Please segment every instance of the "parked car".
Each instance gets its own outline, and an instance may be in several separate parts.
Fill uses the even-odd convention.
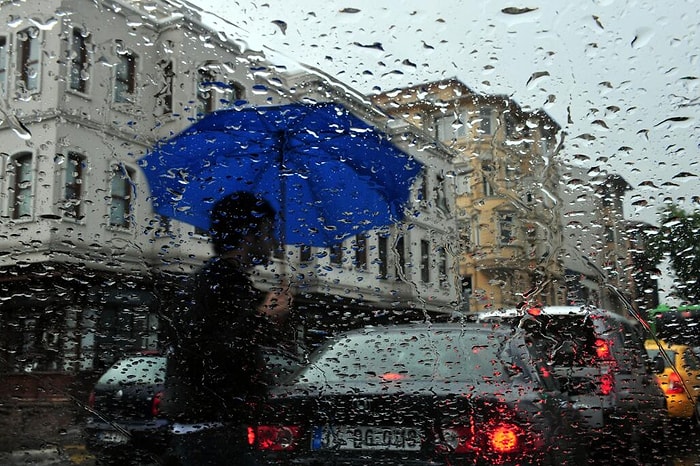
[[[617,459],[627,454],[631,461],[650,461],[657,464],[665,449],[665,426],[667,422],[665,399],[657,384],[643,344],[644,334],[641,325],[636,321],[608,311],[589,306],[551,306],[530,308],[525,310],[511,309],[485,312],[477,314],[477,320],[526,331],[533,337],[548,359],[548,365],[577,408],[582,412],[594,440],[591,444],[603,460],[609,457],[611,448]]]
[[[402,325],[367,328],[337,334],[311,354],[309,363],[282,385],[272,390],[268,403],[264,404],[255,424],[248,427],[248,440],[261,464],[385,464],[408,465],[467,464],[585,464],[587,448],[578,436],[577,428],[581,423],[543,364],[536,348],[521,335],[472,324]]]
[[[647,339],[644,344],[657,372],[657,380],[666,398],[668,413],[671,418],[698,422],[700,418],[700,359],[692,347],[680,344],[669,344],[664,341],[657,341],[653,339]]]
[[[160,415],[159,405],[164,386],[166,357],[160,354],[144,353],[120,359],[99,378],[91,392],[88,405],[91,413],[84,427],[86,448],[94,455],[98,464],[142,464],[155,463],[167,444],[169,422]]]

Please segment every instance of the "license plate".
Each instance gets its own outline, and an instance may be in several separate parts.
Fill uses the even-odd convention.
[[[312,438],[312,450],[330,449],[343,450],[374,450],[397,451],[418,451],[421,446],[420,437],[418,429],[402,427],[371,427],[329,426],[315,426]]]
[[[102,442],[109,443],[119,444],[128,442],[128,438],[126,435],[119,432],[102,432],[99,434],[99,438]]]

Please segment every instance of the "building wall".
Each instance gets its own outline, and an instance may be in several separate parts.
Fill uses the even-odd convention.
[[[206,102],[212,109],[231,105],[239,98],[251,105],[271,105],[299,99],[337,100],[350,106],[355,113],[389,132],[399,146],[427,163],[429,179],[448,170],[443,152],[414,144],[417,136],[403,128],[391,128],[386,118],[352,93],[331,92],[339,83],[313,84],[314,77],[287,77],[268,67],[261,53],[249,50],[244,54],[198,22],[198,18],[174,9],[171,2],[159,1],[147,6],[131,1],[43,0],[23,3],[0,2],[0,19],[9,25],[11,17],[20,19],[0,35],[6,39],[9,72],[0,101],[7,115],[0,128],[0,236],[5,254],[0,254],[0,337],[4,351],[0,371],[97,371],[126,351],[158,347],[159,317],[182,280],[212,254],[208,238],[189,225],[159,217],[152,212],[146,180],[138,160],[153,145],[180,132],[198,118]],[[296,286],[302,305],[316,300],[352,302],[364,309],[416,309],[448,313],[457,300],[454,248],[453,198],[447,198],[445,212],[417,203],[409,209],[421,213],[408,224],[370,233],[366,269],[357,268],[346,254],[341,264],[331,263],[329,250],[314,250],[312,263],[295,263],[293,248],[270,268],[260,270],[257,279],[263,288],[279,283],[279,271],[307,274]],[[25,92],[18,86],[21,76],[18,64],[22,31],[33,26],[27,18],[52,25],[34,29],[39,47],[36,91]],[[406,263],[402,280],[378,276],[381,266],[393,271],[396,254],[388,251],[385,259],[379,258],[377,234],[387,234],[389,245],[403,231]],[[122,102],[115,102],[116,77],[126,52],[136,56],[133,92],[126,93]],[[72,61],[81,55],[72,46],[76,29],[85,44],[84,90],[71,89]],[[122,226],[109,225],[116,218],[113,201],[117,181],[125,186],[128,203]],[[79,197],[73,200],[66,189],[67,176],[80,172]],[[22,189],[26,215],[14,219],[16,193]],[[13,157],[25,152],[31,155],[31,166],[18,166]],[[429,243],[428,278],[423,275],[424,240]],[[71,153],[85,157],[78,165],[70,163]],[[341,246],[348,254],[354,246],[351,238]],[[437,258],[445,250],[445,265]]]
[[[460,270],[464,286],[462,309],[469,311],[514,306],[523,299],[523,294],[536,288],[535,298],[549,304],[561,303],[564,298],[562,287],[563,272],[555,251],[561,243],[561,226],[558,214],[557,181],[555,173],[558,125],[542,111],[526,112],[506,96],[478,95],[457,80],[447,80],[393,91],[375,97],[374,101],[387,111],[414,124],[453,151],[455,182],[459,190],[456,198],[458,226],[461,237],[461,253]]]

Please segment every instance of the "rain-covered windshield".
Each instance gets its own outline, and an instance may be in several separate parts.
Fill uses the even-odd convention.
[[[393,438],[412,438],[403,460],[429,464],[614,462],[637,464],[691,463],[700,460],[700,383],[668,387],[684,371],[659,352],[669,368],[662,376],[654,370],[655,348],[664,343],[700,349],[700,251],[698,18],[695,0],[487,1],[392,2],[165,0],[0,0],[0,357],[0,424],[14,427],[0,430],[0,463],[54,459],[72,464],[142,462],[173,464],[298,462],[311,464],[381,462],[396,453]],[[529,334],[528,345],[546,351],[538,375],[561,388],[542,398],[548,415],[535,419],[527,405],[498,407],[529,425],[513,427],[488,418],[483,440],[467,445],[463,439],[472,425],[436,432],[404,431],[383,417],[355,427],[364,439],[336,456],[314,450],[313,425],[258,425],[268,394],[292,372],[317,380],[398,380],[479,379],[468,398],[477,400],[510,387],[494,340],[459,345],[451,334],[408,339],[357,333],[300,373],[296,369],[338,332],[400,325],[472,322],[493,311],[545,315],[554,308],[598,309],[622,323],[600,331],[585,321],[552,320],[552,333]],[[122,389],[97,391],[95,385],[124,379],[158,385],[133,404]],[[310,392],[288,414],[291,420],[305,407],[327,403]]]

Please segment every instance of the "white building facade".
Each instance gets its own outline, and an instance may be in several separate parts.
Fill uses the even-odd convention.
[[[312,76],[283,76],[256,51],[243,51],[203,25],[194,14],[167,0],[152,2],[69,0],[38,0],[20,3],[0,1],[0,19],[11,26],[0,33],[0,236],[0,373],[30,370],[74,372],[97,369],[127,351],[158,347],[159,321],[168,304],[161,298],[171,295],[184,275],[192,273],[211,253],[207,235],[188,225],[153,214],[147,184],[138,160],[155,142],[173,136],[211,110],[238,105],[269,105],[301,100],[336,100],[389,134],[398,146],[425,164],[424,180],[437,180],[436,174],[449,172],[449,157],[352,93],[338,93],[338,86]],[[270,269],[259,272],[262,286],[275,284],[282,260],[299,297],[298,304],[312,314],[323,308],[352,313],[358,308],[385,311],[449,312],[458,298],[451,248],[455,234],[453,189],[433,185],[434,199],[413,197],[406,223],[352,238],[326,251],[291,247]]]

